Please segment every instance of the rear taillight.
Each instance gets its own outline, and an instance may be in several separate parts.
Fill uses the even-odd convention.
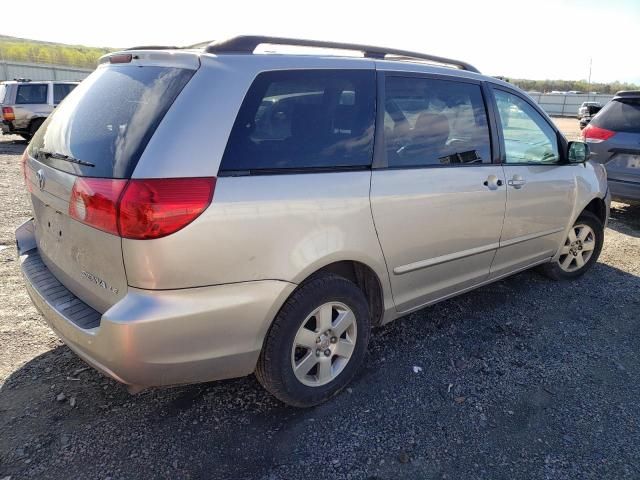
[[[21,168],[25,185],[28,191],[30,192],[32,191],[31,184],[28,177],[28,166],[27,164],[29,156],[26,148],[22,155],[21,160]]]
[[[81,222],[112,234],[118,235],[117,222],[118,202],[124,189],[127,184],[127,180],[88,178],[77,178],[73,187],[69,207],[69,215]]]
[[[124,238],[135,239],[151,239],[163,237],[182,229],[194,220],[208,207],[212,200],[216,179],[210,178],[147,179],[118,180],[93,178],[78,178],[73,187],[69,209],[70,216],[88,225]]]
[[[211,202],[215,186],[215,178],[187,178],[183,179],[157,179],[135,180],[130,181],[121,199],[119,215],[119,227],[121,236],[125,238],[140,239],[149,239],[162,237],[178,231],[193,221],[206,209]]]
[[[584,140],[593,143],[599,143],[608,139],[614,136],[616,132],[599,127],[589,124],[584,129],[582,133]]]
[[[5,121],[14,121],[15,119],[15,115],[14,111],[12,107],[2,107],[2,116]]]

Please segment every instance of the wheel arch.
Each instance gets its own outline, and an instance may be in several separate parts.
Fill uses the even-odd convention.
[[[369,307],[372,314],[372,326],[378,326],[387,322],[394,318],[395,306],[393,302],[389,277],[384,263],[379,264],[371,259],[362,258],[358,255],[330,255],[318,259],[309,265],[291,281],[299,286],[322,274],[334,274],[352,281],[363,291],[369,303]]]
[[[356,284],[364,294],[368,302],[371,315],[372,325],[377,326],[381,324],[384,314],[384,292],[381,280],[374,270],[369,266],[359,261],[349,260],[343,260],[330,263],[319,268],[305,278],[301,283],[302,285],[309,280],[323,274],[334,274],[340,276],[349,280]]]
[[[603,226],[606,224],[607,212],[607,208],[604,199],[597,197],[591,200],[582,210],[579,215],[579,216],[587,211],[595,215],[599,219]]]
[[[562,239],[562,243],[559,244],[556,252],[550,261],[552,263],[556,261],[560,255],[561,249],[569,230],[584,212],[588,212],[596,216],[600,221],[604,227],[606,226],[608,214],[608,208],[606,198],[601,198],[597,196],[593,196],[581,209],[579,205],[575,205],[573,213],[569,223],[566,227]]]

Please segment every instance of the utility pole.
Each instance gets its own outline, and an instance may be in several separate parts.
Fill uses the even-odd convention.
[[[590,57],[589,60],[589,65],[588,84],[588,90],[590,90],[586,93],[590,93],[591,89],[591,83],[592,65],[592,57]]]

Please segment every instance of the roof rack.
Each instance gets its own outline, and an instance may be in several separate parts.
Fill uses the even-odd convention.
[[[359,51],[367,58],[384,59],[388,56],[399,57],[392,60],[423,60],[477,73],[481,73],[477,69],[468,63],[448,58],[402,50],[356,44],[277,37],[261,36],[237,36],[230,39],[212,42],[205,49],[205,53],[220,54],[252,54],[259,45],[266,44],[333,49]]]
[[[216,41],[214,40],[206,40],[208,41],[204,41],[189,45],[182,48],[188,49],[203,48]]]
[[[138,50],[177,50],[183,48],[181,47],[175,46],[149,45],[146,45],[142,46],[137,46],[124,49],[123,51]]]

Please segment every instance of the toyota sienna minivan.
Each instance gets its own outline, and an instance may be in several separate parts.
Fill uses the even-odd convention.
[[[97,69],[67,97],[36,133],[22,158],[24,175],[34,217],[16,230],[17,245],[28,292],[50,327],[86,362],[135,391],[145,387],[209,381],[252,374],[278,399],[295,406],[313,406],[331,397],[348,384],[363,363],[372,328],[434,303],[538,265],[555,279],[575,279],[594,265],[602,247],[610,200],[604,167],[588,161],[589,148],[582,142],[567,142],[544,112],[521,89],[482,74],[465,62],[407,51],[328,42],[244,36],[194,49],[143,47],[104,55]],[[304,49],[300,53],[274,54],[283,44]]]

